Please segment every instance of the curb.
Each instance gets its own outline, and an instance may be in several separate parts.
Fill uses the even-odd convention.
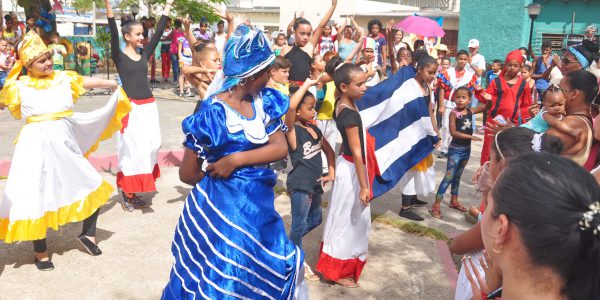
[[[454,291],[456,288],[458,277],[458,273],[451,254],[447,245],[444,241],[437,240],[436,244],[438,251],[442,264],[442,266],[446,274],[448,281]]]
[[[91,155],[88,159],[92,165],[96,170],[105,172],[110,171],[116,172],[118,169],[118,159],[116,154],[109,154],[107,155]],[[184,149],[177,149],[175,150],[167,150],[159,151],[157,155],[157,162],[160,167],[172,167],[180,165],[183,157]],[[0,176],[8,176],[9,170],[10,170],[11,160],[0,161]]]

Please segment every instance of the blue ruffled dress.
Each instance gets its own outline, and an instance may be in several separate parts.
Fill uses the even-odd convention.
[[[188,196],[175,231],[172,250],[175,260],[170,276],[170,280],[163,293],[162,299],[295,299],[298,291],[297,284],[303,273],[303,252],[286,237],[283,221],[274,208],[274,187],[276,183],[276,174],[265,166],[253,166],[238,169],[227,179],[217,179],[206,176],[194,187]],[[183,144],[211,164],[232,153],[259,148],[267,143],[270,135],[285,127],[281,118],[287,111],[289,104],[288,97],[275,90],[265,88],[253,102],[254,117],[249,119],[242,116],[216,97],[205,101],[198,112],[184,120],[182,125],[186,138]]]

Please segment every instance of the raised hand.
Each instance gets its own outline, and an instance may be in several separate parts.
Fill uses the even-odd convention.
[[[320,76],[319,76],[315,79],[307,78],[303,84],[303,85],[312,86],[316,85],[319,81],[319,79],[322,77]]]
[[[485,279],[487,287],[490,292],[496,290],[502,286],[502,271],[499,267],[491,258],[486,250],[483,251],[483,256],[479,258],[480,263],[485,273]]]
[[[391,31],[392,29],[393,31],[393,27],[395,23],[395,21],[393,20],[389,20],[387,24],[387,28],[386,29],[389,34]]]
[[[225,9],[226,10],[222,10],[216,7],[213,7],[214,14],[225,20],[229,21],[233,20],[233,16],[229,14],[229,11]]]
[[[462,257],[462,262],[463,268],[465,271],[466,276],[470,284],[472,291],[473,297],[470,299],[475,300],[481,300],[483,299],[482,292],[483,290],[479,288],[478,284],[477,283],[473,277],[472,270],[470,270],[469,265],[469,264],[466,257]],[[478,279],[479,279],[480,275],[477,275]],[[477,271],[476,267],[475,269],[474,267],[475,271]]]

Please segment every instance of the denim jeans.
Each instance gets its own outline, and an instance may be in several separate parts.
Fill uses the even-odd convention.
[[[180,69],[178,55],[176,54],[170,54],[171,61],[173,73],[173,78],[175,83],[178,83],[178,81],[180,74]]]
[[[461,177],[464,170],[469,160],[471,151],[470,147],[457,147],[451,146],[448,151],[448,155],[447,170],[443,179],[439,186],[436,196],[436,200],[442,200],[444,195],[447,190],[449,185],[451,185],[451,195],[458,195]]]
[[[292,222],[289,236],[293,243],[302,249],[302,238],[316,227],[319,226],[322,220],[322,210],[321,206],[322,194],[318,193],[310,193],[300,190],[294,190],[291,194],[291,208]]]

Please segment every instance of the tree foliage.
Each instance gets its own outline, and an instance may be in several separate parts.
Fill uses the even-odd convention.
[[[214,14],[211,5],[217,6],[222,3],[227,4],[230,0],[210,0],[202,3],[200,0],[175,0],[173,4],[172,15],[181,17],[188,16],[195,22],[199,21],[204,17],[210,22],[217,22],[220,18]],[[131,5],[136,3],[140,3],[150,8],[150,15],[154,11],[151,9],[157,6],[157,5],[162,7],[165,4],[166,0],[119,0],[117,5],[119,9],[124,12],[128,12]],[[73,6],[79,11],[90,11],[93,7],[92,2],[95,1],[98,9],[104,7],[104,0],[75,0]]]

